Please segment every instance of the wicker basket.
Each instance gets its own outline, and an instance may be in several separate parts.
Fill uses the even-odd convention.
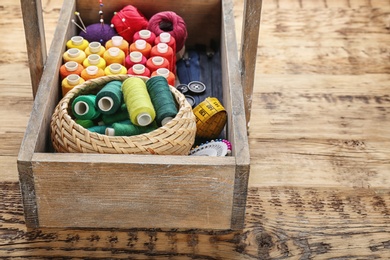
[[[111,75],[87,81],[69,91],[56,107],[51,120],[51,137],[54,149],[58,152],[124,154],[148,154],[171,155],[187,155],[194,143],[196,131],[196,125],[195,118],[190,105],[182,94],[173,87],[170,87],[179,107],[177,116],[172,120],[163,126],[149,133],[133,136],[109,136],[91,132],[75,122],[72,118],[71,104],[76,97],[83,94],[95,94],[107,83],[113,80],[118,80],[123,81],[131,75]],[[148,78],[142,78],[144,81]]]

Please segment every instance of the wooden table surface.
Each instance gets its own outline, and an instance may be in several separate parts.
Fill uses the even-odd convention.
[[[390,0],[264,0],[249,139],[251,152],[251,173],[249,185],[245,230],[239,231],[175,230],[106,230],[42,229],[26,230],[17,173],[16,160],[33,101],[31,91],[22,21],[19,1],[3,0],[0,5],[0,32],[4,35],[0,39],[0,193],[0,257],[18,259],[73,258],[186,259],[390,259]],[[42,0],[48,44],[51,40],[61,4],[60,0]],[[236,32],[240,36],[243,5],[241,0],[235,0],[235,14],[237,19]]]

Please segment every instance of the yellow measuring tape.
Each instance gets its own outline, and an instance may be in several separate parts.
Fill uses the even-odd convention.
[[[193,111],[196,117],[196,121],[197,131],[196,136],[202,138],[216,138],[219,136],[225,125],[227,120],[227,114],[225,109],[222,105],[217,98],[212,97],[208,97],[194,108]]]

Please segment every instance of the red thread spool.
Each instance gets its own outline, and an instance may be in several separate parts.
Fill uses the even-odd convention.
[[[174,86],[175,86],[175,76],[172,72],[165,68],[159,68],[151,74],[151,77],[156,76],[162,76],[166,78],[169,85]]]
[[[175,53],[177,52],[176,47],[176,41],[174,37],[170,34],[166,32],[162,32],[158,37],[156,37],[155,41],[155,45],[157,45],[159,43],[165,43],[172,48],[173,52]]]
[[[132,51],[134,52],[130,52],[130,53],[125,59],[125,66],[128,70],[129,69],[134,65],[137,64],[141,64],[145,65],[147,61],[146,57],[143,56],[141,52],[137,51]]]
[[[67,62],[60,67],[60,74],[61,80],[65,79],[68,75],[75,74],[80,76],[82,71],[84,68],[82,65],[74,61],[70,61],[68,62]]]
[[[151,49],[152,49],[151,45],[144,40],[142,39],[138,39],[140,40],[137,40],[133,43],[130,46],[130,52],[137,51],[141,52],[146,58],[149,58],[151,53]]]
[[[125,54],[125,56],[127,56],[129,52],[129,43],[121,36],[114,36],[110,39],[112,40],[107,41],[105,45],[105,48],[108,49],[112,47],[117,47],[122,50]]]
[[[150,77],[151,74],[149,69],[144,66],[145,65],[139,64],[135,64],[133,67],[128,70],[127,74],[132,75],[139,76],[143,76]]]
[[[152,73],[158,69],[161,68],[165,68],[169,70],[170,65],[168,60],[166,58],[159,56],[156,56],[149,58],[146,63],[146,66],[151,72]]]
[[[169,70],[174,73],[175,73],[175,69],[176,55],[173,51],[171,47],[170,47],[165,43],[159,43],[153,47],[151,51],[151,55],[152,57],[156,56],[160,56],[166,58],[169,62]]]
[[[118,64],[124,65],[125,61],[125,56],[124,52],[117,47],[112,47],[105,51],[103,57],[106,62],[106,66],[110,65],[114,63],[120,63]]]
[[[135,33],[133,37],[133,42],[135,42],[137,40],[142,39],[149,43],[152,46],[156,45],[155,44],[156,35],[152,32],[146,29],[142,30],[141,30]]]

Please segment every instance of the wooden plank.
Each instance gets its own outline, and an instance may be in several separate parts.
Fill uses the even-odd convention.
[[[42,13],[42,8],[41,1],[33,0],[21,0],[21,7],[23,15],[23,19],[25,31],[25,35],[27,48],[27,53],[29,57],[29,64],[33,95],[35,98],[37,91],[38,87],[43,71],[47,56],[46,47],[45,33],[43,20]]]
[[[262,1],[256,0],[246,0],[244,6],[244,11],[242,28],[241,53],[240,62],[241,60],[241,83],[242,81],[244,99],[246,120],[246,126],[250,122],[251,108],[255,74],[257,53],[260,25],[262,6]]]
[[[182,156],[162,156],[151,162],[150,156],[112,155],[103,155],[65,154],[57,156],[49,156],[45,154],[36,154],[33,158],[34,183],[38,208],[40,227],[76,227],[125,228],[129,227],[138,228],[186,228],[229,229],[231,225],[232,205],[235,171],[235,161],[233,157],[229,157],[218,159],[193,160],[191,164],[183,163]]]
[[[6,199],[0,201],[0,217],[2,221],[0,232],[0,254],[5,257],[42,259],[50,257],[97,258],[126,258],[130,256],[134,259],[235,259],[275,259],[280,258],[293,259],[297,258],[302,259],[318,258],[325,259],[371,259],[386,258],[390,255],[388,234],[390,230],[388,222],[390,194],[388,190],[313,188],[274,187],[250,188],[248,192],[248,204],[246,227],[241,231],[176,230],[136,229],[102,229],[98,230],[74,229],[38,229],[26,230],[23,224],[21,197],[16,183],[2,183],[0,185],[0,195]]]

